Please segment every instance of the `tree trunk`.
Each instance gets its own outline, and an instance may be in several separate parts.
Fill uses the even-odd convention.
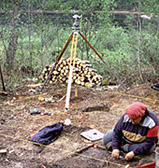
[[[5,64],[6,70],[10,70],[14,67],[13,66],[14,61],[17,48],[18,40],[18,33],[16,32],[18,23],[18,16],[19,18],[18,12],[18,8],[19,7],[15,6],[13,12],[13,17],[11,22],[12,28],[10,35],[11,34],[10,36],[8,48],[6,51],[6,59]]]
[[[140,0],[138,0],[138,60],[137,58],[138,65],[138,69],[141,81],[142,80],[143,81],[142,73],[141,68],[141,63],[140,58],[141,60],[140,52],[141,38],[141,24],[140,11],[141,13],[140,8]]]
[[[44,47],[44,43],[43,30],[41,26],[41,65],[43,70],[44,66],[44,61],[43,63],[44,57],[43,51]],[[41,16],[42,26],[44,24],[43,21],[44,17],[43,19],[43,13],[42,11]],[[43,0],[42,3],[42,10],[45,6],[43,5],[45,4],[45,0]]]
[[[32,50],[31,37],[31,1],[29,1],[28,12],[28,22],[29,22],[28,26],[28,30],[29,42],[29,53],[30,57],[29,61],[30,69],[32,69]]]
[[[155,60],[159,60],[157,59],[158,57],[158,46],[159,32],[159,22],[157,20],[157,37],[156,42],[155,55]],[[158,70],[158,61],[155,61],[155,68],[154,69]]]

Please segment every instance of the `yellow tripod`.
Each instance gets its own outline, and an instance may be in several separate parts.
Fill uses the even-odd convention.
[[[96,54],[101,60],[108,69],[108,70],[112,72],[112,73],[118,80],[123,87],[127,90],[126,86],[123,83],[119,78],[113,71],[109,66],[103,59],[90,43],[88,41],[81,33],[79,29],[79,24],[80,16],[76,15],[73,16],[74,20],[73,27],[73,31],[71,35],[69,37],[67,41],[57,58],[54,65],[51,70],[46,80],[45,80],[41,89],[41,92],[44,87],[44,86],[54,70],[56,66],[60,60],[62,56],[69,44],[72,39],[71,53],[70,56],[70,68],[68,84],[67,91],[66,101],[65,110],[67,112],[69,108],[69,104],[71,89],[72,78],[72,74],[75,63],[76,51],[77,50],[78,34],[79,34]]]

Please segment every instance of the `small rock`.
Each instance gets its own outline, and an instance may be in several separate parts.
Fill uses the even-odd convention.
[[[0,154],[6,154],[7,153],[7,149],[1,149],[0,152]]]
[[[66,119],[64,123],[67,127],[68,126],[71,124],[71,120],[70,119]]]

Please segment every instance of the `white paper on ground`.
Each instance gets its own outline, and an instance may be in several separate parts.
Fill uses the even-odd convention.
[[[102,139],[104,134],[99,131],[95,129],[91,129],[93,130],[86,131],[81,133],[81,137],[82,136],[91,141],[96,141]]]

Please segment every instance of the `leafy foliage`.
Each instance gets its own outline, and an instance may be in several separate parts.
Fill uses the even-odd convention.
[[[80,15],[80,31],[98,52],[114,72],[128,85],[137,84],[135,83],[142,82],[152,81],[158,76],[158,65],[159,59],[158,55],[159,39],[159,31],[158,12],[159,6],[157,0],[143,0],[137,1],[113,0],[85,0],[81,1],[75,0],[59,0],[55,1],[51,0],[25,0],[3,1],[0,2],[0,10],[2,11],[0,19],[0,51],[1,57],[0,62],[3,68],[5,67],[10,42],[14,35],[17,35],[18,41],[17,46],[15,49],[15,55],[13,65],[13,70],[19,70],[20,72],[22,66],[25,66],[31,74],[38,76],[45,65],[53,63],[63,48],[70,34],[72,33],[73,15],[76,14]],[[114,15],[110,12],[115,9],[132,10],[138,11],[138,2],[141,2],[141,11],[150,16],[151,16],[149,20],[142,19],[141,44],[140,48],[141,62],[141,70],[144,77],[144,81],[140,81],[139,75],[137,69],[139,28],[137,15],[130,15],[124,20],[126,27],[121,27],[116,23],[113,22]],[[86,59],[90,60],[92,64],[104,78],[116,80],[115,76],[111,72],[108,68],[103,65],[102,62],[94,52],[82,38],[78,38],[77,56],[82,59]],[[63,55],[63,57],[69,57],[70,53],[70,44]],[[17,13],[12,12],[16,9]],[[11,79],[15,79],[12,75]]]

